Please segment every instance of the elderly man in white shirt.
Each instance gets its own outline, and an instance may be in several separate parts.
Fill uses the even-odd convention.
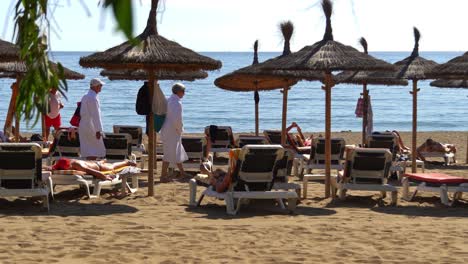
[[[182,144],[183,122],[182,111],[183,113],[181,100],[185,94],[185,86],[180,83],[176,83],[172,88],[173,94],[167,99],[167,109],[166,118],[160,132],[163,145],[163,160],[161,178],[161,182],[166,182],[171,181],[167,174],[169,163],[176,164],[182,176],[185,176],[185,172],[182,163],[189,159]]]
[[[80,155],[90,160],[96,160],[94,159],[105,157],[106,152],[103,140],[103,133],[101,117],[100,105],[98,97],[98,93],[100,93],[104,84],[106,84],[99,79],[95,78],[90,81],[90,88],[87,94],[82,97],[80,113],[79,133],[80,145]]]

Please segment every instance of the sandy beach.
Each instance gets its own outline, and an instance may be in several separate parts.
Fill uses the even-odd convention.
[[[55,188],[57,193],[49,214],[40,211],[39,205],[27,200],[0,200],[0,263],[234,263],[464,263],[468,262],[468,248],[465,244],[468,240],[468,200],[464,199],[450,209],[442,205],[437,194],[422,193],[412,202],[400,201],[397,207],[389,206],[390,199],[380,200],[376,192],[350,192],[346,201],[323,199],[323,183],[310,183],[308,188],[309,198],[300,203],[294,215],[287,214],[270,202],[255,202],[243,208],[236,217],[226,215],[224,204],[214,199],[205,199],[202,208],[188,208],[188,179],[172,183],[156,184],[154,197],[146,197],[147,187],[146,177],[140,177],[140,190],[135,194],[122,198],[116,197],[111,190],[104,190],[101,199],[88,200],[77,186]],[[467,176],[468,167],[465,163],[466,149],[466,132],[420,132],[419,144],[429,137],[441,142],[457,144],[458,150],[458,163],[448,167],[428,164],[427,171]],[[344,137],[348,144],[357,144],[360,140],[360,133],[333,133],[333,137]],[[404,132],[403,137],[406,145],[410,145],[410,133]]]

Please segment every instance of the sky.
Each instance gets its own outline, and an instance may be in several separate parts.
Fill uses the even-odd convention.
[[[291,47],[294,52],[323,38],[325,19],[318,0],[163,0],[158,17],[158,31],[163,36],[195,51],[251,51],[255,40],[259,40],[259,51],[282,51],[282,39],[278,26],[281,21],[290,20],[295,24],[295,30]],[[411,51],[414,45],[413,26],[418,27],[422,36],[420,44],[420,51],[466,51],[468,46],[468,35],[465,30],[468,25],[468,0],[335,0],[332,21],[334,39],[344,44],[359,47],[358,40],[361,36],[367,39],[370,51]],[[53,14],[55,22],[52,23],[51,44],[52,51],[101,51],[119,44],[126,40],[123,35],[115,31],[115,24],[112,14],[98,6],[98,0],[82,0],[86,8],[77,0],[48,0],[58,3]],[[0,37],[5,40],[12,41],[13,21],[14,12],[12,3],[17,0],[1,0],[0,5],[0,23],[4,23],[0,30]],[[141,33],[145,26],[150,6],[150,0],[133,0],[134,8],[135,35]]]

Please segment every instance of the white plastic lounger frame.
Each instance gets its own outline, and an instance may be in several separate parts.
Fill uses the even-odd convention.
[[[236,146],[240,147],[241,148],[245,145],[267,145],[268,143],[268,141],[266,137],[262,136],[257,136],[243,135],[239,135],[236,141]]]
[[[190,200],[189,204],[192,206],[200,206],[202,200],[204,196],[214,197],[225,201],[227,213],[234,216],[240,209],[243,200],[256,199],[273,199],[277,200],[281,207],[285,210],[283,199],[288,200],[288,210],[292,212],[296,207],[297,200],[299,196],[296,192],[297,186],[296,184],[284,183],[274,184],[271,191],[235,191],[232,187],[227,191],[223,193],[219,193],[210,186],[204,190],[198,202],[196,202],[196,192],[197,184],[195,178],[189,181],[190,189]],[[277,149],[275,163],[282,159],[284,152],[283,148],[279,145],[245,145],[242,149],[239,155],[239,164],[237,168],[239,171],[239,178],[253,182],[272,182],[274,170],[274,164],[272,167],[271,171],[258,173],[259,172],[243,172],[242,169],[244,165],[246,155],[252,150],[254,154],[255,149]],[[294,191],[290,191],[285,189],[294,189]]]
[[[468,183],[463,183],[459,185],[455,186],[449,186],[443,183],[440,187],[432,186],[428,186],[425,182],[419,183],[413,193],[410,193],[410,183],[408,177],[403,177],[402,181],[402,185],[403,189],[402,192],[403,199],[407,201],[412,201],[418,192],[428,192],[439,193],[441,201],[441,203],[447,206],[452,206],[457,200],[461,199],[464,192],[468,192]],[[450,202],[449,193],[453,193],[453,198]]]
[[[131,135],[126,133],[105,133],[104,141],[106,149],[106,160],[110,163],[120,161],[127,159],[135,161],[137,156],[131,152]]]
[[[381,191],[382,198],[386,198],[386,192],[391,192],[391,197],[392,205],[396,205],[398,192],[396,187],[387,183],[387,178],[390,168],[392,160],[392,154],[388,149],[366,148],[356,148],[351,153],[346,162],[345,175],[338,180],[339,198],[343,200],[345,199],[347,190],[377,191]],[[366,183],[365,180],[379,181],[382,183]],[[368,164],[358,164],[366,161]]]
[[[53,185],[79,185],[84,186],[87,195],[90,199],[99,198],[102,187],[110,187],[118,185],[122,185],[130,190],[131,193],[135,193],[138,189],[139,185],[138,180],[138,174],[131,175],[132,181],[132,187],[127,182],[121,183],[125,176],[119,174],[117,174],[115,179],[111,180],[101,180],[96,178],[91,175],[65,174],[52,174],[51,178]],[[90,192],[90,187],[93,187],[93,193]]]
[[[42,173],[41,167],[37,167],[42,165],[42,156],[41,147],[35,143],[0,143],[0,197],[42,197],[43,205],[49,212],[49,197],[50,189],[47,183],[42,181],[43,177],[39,177],[38,173]],[[14,187],[8,187],[9,183],[14,182],[20,182],[21,188],[15,184]]]
[[[146,153],[145,145],[143,143],[143,129],[141,126],[119,125],[113,125],[113,133],[126,133],[131,135],[132,150],[132,154],[135,154],[136,160],[140,162],[140,168],[143,169],[148,160],[148,156]],[[161,159],[163,155],[157,155],[158,158]],[[161,151],[156,153],[162,153],[162,149]],[[156,148],[161,147],[157,146]]]

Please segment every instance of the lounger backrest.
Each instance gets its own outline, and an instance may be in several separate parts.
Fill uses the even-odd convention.
[[[210,126],[206,126],[208,127],[205,127],[205,133],[211,141],[212,136],[213,138],[214,136],[214,143],[212,139],[211,146],[213,148],[228,148],[232,147],[233,141],[233,135],[232,128],[229,126],[217,126],[216,133],[216,135],[210,135]]]
[[[106,133],[104,139],[103,139],[106,150],[106,159],[115,160],[123,160],[128,159],[131,155],[132,146],[131,142],[132,140],[130,134],[118,133]]]
[[[291,175],[292,168],[293,166],[293,162],[295,157],[295,153],[291,150],[289,149],[285,149],[283,158],[276,163],[274,171],[274,175],[275,181],[282,182],[288,182],[288,176]]]
[[[274,171],[276,164],[284,157],[284,149],[279,145],[245,145],[240,152],[237,166],[233,178],[236,183],[236,190],[265,191],[270,190],[272,186],[274,177]]]
[[[343,159],[345,150],[346,143],[344,139],[342,138],[332,138],[331,141],[331,156],[332,164],[337,164]],[[324,164],[325,162],[325,139],[321,138],[319,138],[314,140],[314,145],[312,149],[312,152],[313,162],[317,164]]]
[[[116,133],[121,133],[130,134],[131,136],[131,142],[132,146],[142,145],[143,134],[143,130],[141,126],[130,126],[118,125],[114,125],[113,128],[113,132]]]
[[[381,149],[359,148],[355,148],[350,154],[350,156],[347,160],[345,171],[345,175],[350,178],[353,183],[375,183],[382,184],[386,183],[386,180],[388,177],[392,161],[392,155],[388,149]]]
[[[277,130],[264,130],[264,132],[263,132],[269,143],[270,144],[281,144],[281,131]]]
[[[0,188],[15,189],[28,189],[35,188],[42,179],[42,158],[41,147],[35,143],[0,143]]]
[[[207,153],[207,144],[206,137],[204,136],[183,136],[182,139],[182,144],[189,159],[194,160],[202,160],[205,156]]]
[[[389,149],[392,154],[393,159],[397,158],[396,157],[397,151],[398,142],[397,144],[397,139],[393,133],[389,132],[381,132],[377,133],[374,133],[367,137],[367,146],[370,148],[384,148]]]
[[[64,130],[60,130],[57,134],[54,140],[54,149],[52,153],[52,156],[57,157],[57,156],[62,157],[80,157],[80,144],[78,132],[74,133],[74,135],[72,135],[70,131]]]
[[[268,141],[266,137],[262,136],[239,136],[237,141],[236,144],[239,148],[241,148],[246,145],[264,145],[268,144]]]

